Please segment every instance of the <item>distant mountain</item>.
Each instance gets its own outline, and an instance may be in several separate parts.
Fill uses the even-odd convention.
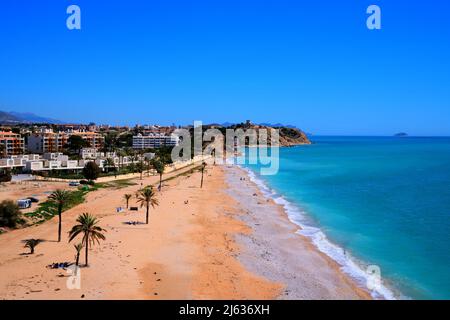
[[[270,127],[278,127],[282,128],[280,127],[289,128],[297,128],[296,126],[292,125],[286,125],[279,123],[272,124],[270,123],[260,123],[259,125]]]
[[[406,137],[409,135],[407,133],[401,132],[394,135],[396,137]]]
[[[12,115],[8,113],[1,111],[0,112],[0,124],[3,123],[18,123],[19,121],[19,119]]]
[[[228,127],[233,125],[236,123],[227,122],[225,122],[221,124],[223,127]]]
[[[3,124],[8,124],[31,123],[43,123],[58,124],[62,124],[63,122],[59,120],[39,116],[32,113],[7,112],[1,111],[0,112],[0,123]]]

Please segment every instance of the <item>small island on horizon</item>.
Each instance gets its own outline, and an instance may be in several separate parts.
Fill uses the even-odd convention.
[[[396,137],[406,137],[409,135],[407,133],[401,132],[399,133],[397,133],[393,136]]]

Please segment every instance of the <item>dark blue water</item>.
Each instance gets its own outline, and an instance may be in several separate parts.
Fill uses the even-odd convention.
[[[450,138],[347,137],[313,137],[314,145],[280,149],[280,169],[277,175],[261,177],[268,185],[304,211],[332,242],[347,250],[352,256],[365,263],[378,265],[385,280],[405,296],[420,299],[450,299]],[[249,166],[257,172],[258,166]]]

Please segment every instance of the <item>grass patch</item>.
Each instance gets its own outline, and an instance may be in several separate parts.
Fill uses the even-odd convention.
[[[112,188],[119,189],[124,188],[130,186],[136,185],[138,184],[134,182],[130,180],[132,179],[121,179],[123,180],[109,181],[111,182],[96,183],[94,186],[94,188],[98,189],[103,188]]]
[[[81,180],[86,179],[82,173],[83,172],[66,172],[61,170],[56,170],[54,171],[47,171],[44,176],[43,174],[42,176],[48,178],[55,178],[71,180]],[[134,173],[139,173],[135,170],[132,170],[128,168],[123,168],[121,169],[116,171],[104,172],[100,172],[98,176],[99,177],[108,177],[117,176]],[[35,174],[39,175],[38,173]]]
[[[167,178],[163,178],[162,181],[163,182],[165,182],[178,178],[178,177],[190,175],[197,171],[201,171],[200,170],[202,166],[203,165],[199,165],[195,167],[194,167],[189,170],[175,175]],[[159,180],[158,182],[154,184],[156,185],[159,184]],[[183,168],[182,169],[178,169],[178,170],[182,170]]]
[[[40,203],[35,211],[23,214],[24,216],[32,220],[33,224],[39,224],[45,222],[53,217],[58,214],[57,207],[52,201],[48,200],[47,201]],[[78,190],[70,192],[70,198],[66,204],[63,208],[63,212],[72,208],[84,202],[86,194],[91,191],[96,190],[95,187],[82,186]]]
[[[63,212],[68,210],[84,202],[87,193],[103,188],[114,188],[119,189],[137,184],[129,179],[124,179],[115,181],[102,183],[96,183],[93,185],[82,185],[76,190],[70,192],[70,199],[63,208]],[[38,208],[32,212],[25,213],[24,216],[32,221],[32,224],[39,224],[45,222],[53,217],[58,214],[57,207],[52,201],[48,200],[38,204]]]

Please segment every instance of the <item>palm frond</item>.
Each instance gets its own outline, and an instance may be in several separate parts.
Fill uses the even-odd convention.
[[[72,227],[71,231],[69,231],[69,242],[71,241],[80,234],[83,233],[83,238],[82,243],[86,243],[87,241],[91,242],[95,241],[99,243],[99,240],[105,240],[105,237],[102,232],[106,232],[107,231],[96,224],[100,221],[98,219],[88,213],[84,213],[77,218],[78,224]]]
[[[59,204],[63,205],[64,204],[70,199],[71,195],[72,194],[68,191],[60,189],[58,189],[56,190],[50,194],[48,198],[53,202]]]
[[[148,186],[138,191],[137,196],[137,202],[141,204],[141,207],[147,204],[152,206],[157,205],[159,204],[158,200],[154,197],[156,197],[156,193],[154,191],[152,186]]]
[[[74,247],[78,253],[80,253],[84,246],[83,243],[79,243],[75,245],[74,246]]]

